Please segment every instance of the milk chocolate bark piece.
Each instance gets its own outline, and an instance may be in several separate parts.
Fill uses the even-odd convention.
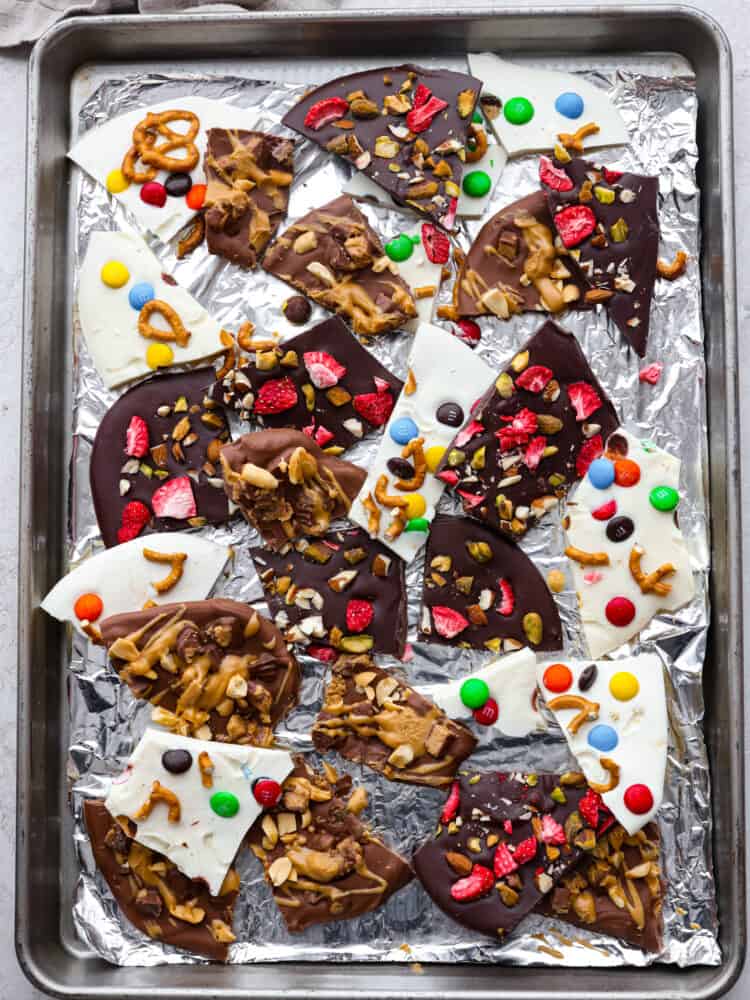
[[[576,869],[564,876],[552,892],[542,900],[537,910],[539,914],[556,918],[596,933],[606,934],[624,941],[647,952],[658,953],[662,948],[663,921],[662,914],[664,887],[659,862],[659,832],[656,823],[649,823],[644,829],[630,837],[619,823],[600,838],[591,856],[583,859]]]
[[[300,682],[300,669],[277,628],[246,604],[218,598],[211,600],[164,605],[145,610],[112,616],[101,623],[101,633],[116,671],[137,698],[146,699],[154,705],[153,721],[183,735],[223,742],[271,746],[274,726],[296,703]]]
[[[333,317],[274,348],[256,352],[243,364],[230,370],[215,387],[214,397],[238,410],[242,418],[273,428],[289,427],[304,431],[323,447],[348,448],[387,421],[403,385],[402,381],[390,373],[351,333],[339,317]],[[276,390],[281,382],[285,391],[281,396]]]
[[[556,650],[562,648],[562,628],[556,605],[542,576],[525,553],[514,544],[470,520],[438,514],[432,522],[425,559],[420,638],[436,643],[490,650],[496,653],[512,651],[525,645],[534,650]]]
[[[84,818],[96,863],[124,915],[138,929],[153,939],[217,961],[226,961],[228,954],[228,947],[236,938],[232,931],[233,910],[239,887],[239,876],[233,867],[227,872],[220,896],[211,896],[204,881],[190,879],[182,873],[163,855],[138,844],[119,822],[111,815],[101,801],[89,800],[84,803]],[[125,819],[131,834],[137,831],[136,825]]]
[[[219,449],[230,437],[223,406],[206,396],[215,375],[211,367],[190,372],[160,375],[140,383],[123,394],[106,413],[99,426],[92,449],[90,467],[90,483],[97,519],[105,546],[109,547],[151,531],[175,531],[207,523],[218,524],[229,518],[229,506],[223,490],[218,461]]]
[[[380,186],[400,204],[408,205],[449,229],[453,228],[461,185],[465,147],[481,82],[471,76],[442,69],[431,70],[413,65],[374,69],[338,78],[308,93],[283,119],[283,123],[329,151],[345,158]]]
[[[579,307],[584,296],[577,270],[568,265],[567,253],[555,246],[555,232],[543,191],[537,191],[502,209],[485,224],[472,244],[454,284],[454,303],[458,317],[493,315],[506,320],[513,314],[530,311],[559,313],[571,306]]]
[[[339,313],[349,320],[355,333],[370,336],[398,329],[417,313],[411,290],[398,273],[398,267],[385,254],[381,240],[349,196],[344,195],[305,215],[279,237],[267,251],[262,267],[333,312]]]
[[[562,497],[580,476],[584,475],[591,461],[603,453],[603,441],[620,425],[614,407],[590,367],[575,337],[548,320],[514,357],[477,404],[471,421],[459,432],[447,450],[437,474],[458,492],[466,514],[484,521],[508,537],[519,538]]]
[[[243,436],[221,451],[221,465],[226,493],[267,542],[281,543],[308,534],[317,536],[327,532],[332,519],[346,515],[366,476],[365,471],[357,466],[327,454],[302,431],[277,429],[261,431]]]
[[[404,564],[377,541],[373,541],[361,529],[343,529],[316,539],[300,539],[294,543],[286,543],[278,553],[267,547],[250,550],[272,614],[286,641],[301,644],[312,654],[329,662],[335,658],[336,651],[356,653],[372,651],[402,656],[405,647],[407,620]]]
[[[550,174],[543,167],[540,172],[554,224],[564,245],[573,251],[571,256],[582,278],[589,286],[585,299],[594,303],[603,303],[607,311],[627,340],[641,357],[645,354],[649,329],[651,300],[655,281],[659,239],[657,207],[658,178],[610,170],[579,158],[566,163],[555,160]]]
[[[598,837],[613,821],[580,774],[505,774],[495,772],[463,775],[453,785],[440,816],[435,836],[416,851],[413,861],[417,876],[436,904],[456,922],[490,936],[504,938],[574,866],[584,855],[593,853]]]
[[[253,268],[286,214],[293,175],[293,140],[260,132],[211,128],[207,134],[207,150],[204,163],[207,183],[205,203],[206,237],[209,251],[245,268]]]
[[[331,681],[326,689],[323,704],[312,730],[313,743],[321,754],[334,749],[347,759],[363,764],[383,774],[390,780],[439,787],[450,784],[462,762],[473,752],[477,741],[467,728],[446,716],[442,709],[416,691],[395,674],[378,666],[366,656],[340,658],[334,666]]]
[[[352,778],[347,775],[337,777],[334,769],[325,764],[325,773],[316,773],[299,757],[294,771],[284,783],[282,800],[254,824],[248,837],[249,846],[263,863],[266,875],[288,930],[296,933],[318,924],[357,917],[378,908],[414,877],[410,865],[381,841],[358,817],[367,804],[367,794],[363,788],[352,789]]]

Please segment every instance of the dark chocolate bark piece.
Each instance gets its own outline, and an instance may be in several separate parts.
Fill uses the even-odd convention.
[[[246,364],[230,369],[214,389],[214,397],[238,410],[242,418],[273,428],[289,427],[304,430],[321,446],[347,448],[387,421],[403,384],[360,344],[339,317],[333,317],[273,348],[251,355]],[[281,381],[286,392],[278,401],[273,397]],[[375,409],[370,405],[375,397],[379,397]]]
[[[275,724],[295,706],[300,684],[300,669],[277,628],[248,605],[217,598],[210,600],[163,605],[153,608],[109,617],[101,623],[102,636],[116,671],[137,698],[146,699],[155,705],[153,720],[173,731],[185,735],[231,743],[271,746]]]
[[[221,451],[220,457],[225,489],[230,499],[237,504],[248,521],[269,542],[282,543],[306,534],[318,536],[326,532],[333,518],[345,516],[366,477],[365,471],[356,465],[327,454],[304,433],[296,430],[276,429],[244,435]]]
[[[391,671],[379,667],[367,656],[340,658],[334,666],[331,679],[326,689],[323,704],[312,729],[313,744],[321,754],[334,749],[347,759],[367,766],[383,774],[390,780],[443,788],[451,783],[459,766],[474,751],[477,740],[465,726],[447,717],[445,712]]]
[[[410,865],[382,842],[378,836],[358,818],[367,803],[367,794],[363,788],[352,789],[352,779],[349,775],[339,776],[326,764],[325,774],[315,772],[298,756],[294,772],[284,781],[281,801],[254,824],[248,836],[249,846],[261,861],[288,930],[297,933],[315,925],[357,917],[377,909],[414,877]]]
[[[115,402],[102,419],[93,444],[90,465],[90,483],[97,519],[105,546],[109,547],[151,531],[174,531],[207,523],[223,523],[229,516],[229,506],[223,490],[218,462],[219,448],[231,438],[223,407],[206,395],[213,383],[214,371],[211,367],[188,372],[158,375],[131,388]]]
[[[269,248],[262,265],[266,270],[330,310],[348,318],[356,334],[370,336],[398,329],[417,314],[411,290],[398,273],[397,267],[385,254],[381,240],[349,196],[342,196],[308,213],[282,234]]]
[[[613,171],[579,158],[566,163],[555,160],[552,166],[556,174],[550,175],[542,168],[541,175],[554,224],[564,245],[568,248],[582,278],[589,286],[586,298],[589,302],[602,303],[624,336],[642,358],[645,354],[649,329],[651,300],[656,276],[659,236],[657,206],[658,178],[626,172]],[[544,181],[552,177],[553,188]]]
[[[532,650],[556,650],[562,648],[562,628],[556,605],[542,576],[523,550],[503,537],[468,519],[437,515],[432,522],[425,559],[420,638],[436,643],[490,650],[495,653],[508,652],[527,644]]]
[[[481,82],[471,76],[442,69],[431,70],[409,64],[396,67],[374,69],[337,78],[306,94],[284,118],[283,123],[327,150],[345,158],[380,186],[398,202],[414,208],[449,229],[453,228],[463,169],[462,159]]]
[[[293,174],[293,140],[261,132],[212,128],[207,131],[207,149],[204,162],[207,184],[205,203],[206,238],[209,251],[245,268],[253,268],[286,215]]]
[[[407,622],[404,563],[362,530],[349,528],[330,533],[319,539],[300,539],[294,543],[286,543],[278,552],[266,547],[250,549],[271,611],[286,641],[300,644],[322,659],[333,660],[337,651],[354,653],[372,651],[402,656],[405,646]]]
[[[435,836],[415,852],[413,863],[418,878],[436,904],[456,922],[490,936],[504,938],[583,857],[594,850],[598,837],[613,821],[579,773],[555,774],[506,774],[494,772],[463,775],[454,783],[442,811]]]
[[[99,800],[89,800],[84,803],[84,817],[95,861],[125,917],[137,928],[151,938],[216,961],[226,961],[228,954],[228,947],[235,939],[232,929],[233,911],[239,888],[239,877],[235,869],[229,869],[219,896],[211,896],[204,880],[188,878],[165,856],[137,843]],[[137,828],[127,820],[129,833],[135,833]]]
[[[552,322],[548,320],[515,356],[477,404],[471,421],[459,432],[447,450],[437,474],[458,492],[467,515],[482,520],[510,538],[521,538],[586,471],[591,461],[603,453],[603,442],[620,425],[615,409],[590,367],[575,337]]]
[[[662,910],[664,887],[659,863],[660,841],[658,825],[650,823],[631,837],[619,823],[600,838],[592,856],[584,858],[574,870],[563,877],[553,891],[540,902],[537,912],[594,932],[612,936],[653,954],[662,950],[663,923]]]
[[[555,233],[544,192],[537,191],[504,208],[489,220],[480,231],[468,252],[454,285],[454,304],[458,317],[493,315],[506,320],[513,314],[530,311],[559,313],[572,306],[578,307],[584,296],[577,270],[569,266],[566,253],[555,246]]]

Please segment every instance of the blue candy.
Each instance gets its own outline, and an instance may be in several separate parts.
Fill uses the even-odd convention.
[[[155,295],[153,286],[147,282],[137,282],[130,290],[128,295],[129,303],[133,309],[140,312],[145,304],[154,299]]]
[[[591,729],[588,735],[588,743],[595,749],[601,752],[608,752],[613,750],[618,744],[618,736],[616,732],[612,727],[602,724],[598,724]]]
[[[390,428],[390,435],[396,444],[406,445],[409,441],[418,436],[418,428],[415,422],[409,417],[402,417],[393,422]]]
[[[602,490],[606,489],[614,482],[615,476],[615,471],[613,462],[606,458],[598,458],[591,462],[588,472],[588,476],[591,483],[595,488]]]
[[[574,92],[564,92],[558,96],[555,102],[555,109],[562,115],[570,119],[577,119],[582,115],[584,108],[584,102],[581,96]]]

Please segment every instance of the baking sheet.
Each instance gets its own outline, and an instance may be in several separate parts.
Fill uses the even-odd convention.
[[[709,778],[700,725],[703,710],[700,684],[707,625],[708,522],[703,477],[706,468],[705,385],[697,260],[699,232],[695,134],[696,97],[691,79],[620,73],[588,75],[609,87],[628,125],[640,130],[628,151],[611,150],[596,157],[609,164],[659,174],[662,253],[670,258],[680,246],[691,254],[691,289],[661,282],[656,287],[648,361],[662,360],[666,367],[659,386],[637,388],[638,359],[624,348],[603,314],[569,314],[562,324],[574,331],[627,426],[683,457],[681,520],[697,575],[697,597],[687,608],[656,620],[633,649],[658,649],[668,670],[672,729],[665,801],[660,812],[668,893],[665,902],[665,951],[661,959],[686,964],[719,962],[710,849]],[[237,909],[231,961],[246,962],[271,959],[441,961],[465,959],[577,965],[643,965],[649,959],[637,950],[531,916],[503,947],[477,939],[441,914],[416,883],[395,896],[386,907],[357,921],[330,925],[294,938],[286,933],[254,858],[242,857],[243,888]],[[77,640],[72,655],[70,772],[76,816],[83,796],[104,794],[107,778],[121,768],[149,719],[150,706],[136,703],[107,666],[101,650],[89,650]],[[105,81],[86,104],[80,118],[81,130],[129,108],[192,93],[229,99],[258,111],[257,127],[273,129],[302,88],[226,78],[143,76]],[[236,328],[243,319],[253,319],[259,332],[295,332],[280,317],[279,307],[290,289],[261,271],[250,276],[200,250],[178,263],[172,249],[153,242],[153,249],[181,284],[186,285],[223,324]],[[83,867],[73,915],[82,938],[112,963],[146,965],[197,960],[146,939],[123,920],[93,864],[84,831],[76,824],[76,839]],[[88,492],[88,455],[97,423],[116,395],[104,389],[79,338],[75,382],[74,453],[69,552],[74,562],[96,545],[98,534]],[[407,854],[431,833],[442,796],[433,791],[395,785],[346,763],[345,767],[371,791],[370,817],[388,842]],[[472,766],[547,770],[571,765],[562,736],[554,729],[543,737],[485,742],[472,760]],[[297,154],[297,175],[290,202],[289,221],[338,194],[348,168],[307,144]],[[80,264],[90,230],[98,228],[129,228],[124,214],[91,179],[78,175],[79,207],[76,219],[76,265]],[[236,522],[206,535],[234,545],[239,555],[216,593],[256,603],[263,598],[246,548],[256,538],[246,525]],[[415,644],[413,658],[403,667],[413,684],[466,673],[483,655],[462,653],[460,670],[454,650]],[[302,657],[306,677],[300,707],[279,732],[280,743],[305,750],[322,689],[323,666]],[[497,368],[542,322],[538,317],[522,317],[506,325],[484,319],[480,353]],[[565,569],[559,516],[545,520],[522,545],[544,573],[554,566]],[[536,156],[509,163],[494,194],[491,212],[536,188]],[[403,335],[381,339],[371,347],[383,362],[403,376],[409,340]],[[568,653],[576,652],[579,633],[574,595],[569,589],[560,598]],[[385,240],[405,228],[404,215],[393,210],[366,209]],[[410,626],[414,634],[421,578],[421,559],[408,570]],[[345,456],[365,464],[377,445],[371,437]],[[466,249],[482,220],[465,224],[458,241]],[[559,957],[538,950],[541,943],[553,948]],[[314,320],[325,313],[315,306]]]

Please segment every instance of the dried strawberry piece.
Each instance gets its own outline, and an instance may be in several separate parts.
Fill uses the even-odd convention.
[[[353,599],[348,602],[346,609],[346,624],[348,631],[356,633],[362,632],[369,626],[373,619],[374,615],[374,609],[372,605],[369,601],[361,599]]]
[[[563,169],[555,166],[549,157],[543,156],[540,158],[539,171],[539,178],[541,182],[551,189],[557,191],[564,192],[572,190],[574,185],[571,179]]]
[[[481,341],[481,328],[475,321],[467,319],[462,319],[457,322],[458,330],[453,329],[453,334],[459,339],[470,346],[474,347]]]
[[[450,242],[447,236],[441,232],[431,223],[423,223],[421,229],[421,234],[422,244],[429,261],[435,264],[447,264],[450,254]]]
[[[451,230],[454,228],[457,212],[458,202],[458,198],[454,196],[450,198],[448,210],[441,216],[439,220],[446,229]]]
[[[469,491],[458,490],[457,493],[462,498],[464,509],[471,509],[482,504],[486,499],[486,494],[474,494],[467,492]]]
[[[613,170],[607,167],[603,167],[603,172],[604,178],[607,183],[612,184],[616,183],[623,175],[621,171]]]
[[[185,519],[196,516],[197,510],[190,479],[187,475],[168,480],[155,490],[151,499],[152,508],[157,517],[166,517],[178,519]]]
[[[308,645],[305,650],[307,654],[324,663],[331,663],[336,660],[338,654],[336,650],[331,647],[316,645]]]
[[[547,439],[543,436],[536,436],[530,441],[523,455],[523,460],[529,470],[534,471],[538,466],[542,458],[544,451],[547,446]]]
[[[355,411],[374,427],[381,427],[388,421],[394,406],[394,400],[390,391],[384,392],[379,391],[375,393],[363,394],[354,397],[352,404]]]
[[[565,207],[554,216],[554,223],[565,247],[570,248],[577,246],[596,229],[596,218],[590,206],[578,204]]]
[[[285,377],[280,379],[270,380],[264,383],[258,392],[254,406],[255,412],[259,414],[277,414],[293,408],[297,404],[298,398],[297,388],[290,378]]]
[[[499,579],[499,586],[501,597],[500,601],[497,606],[498,613],[506,617],[512,615],[515,605],[515,595],[511,583],[506,579]]]
[[[336,361],[332,355],[323,351],[313,351],[303,353],[303,361],[311,381],[317,389],[326,389],[336,385],[345,374],[347,369]]]
[[[483,865],[475,864],[470,874],[454,883],[451,889],[451,897],[457,901],[468,901],[476,899],[487,893],[494,887],[495,879],[494,873]]]
[[[591,511],[593,518],[600,521],[608,520],[613,517],[617,510],[617,501],[613,499],[604,503]]]
[[[140,458],[144,456],[149,450],[149,435],[148,426],[145,420],[138,415],[134,415],[131,419],[126,430],[126,439],[125,452],[128,456]]]
[[[516,378],[516,386],[533,393],[541,393],[553,376],[552,370],[544,366],[539,365],[535,365],[527,368]]]
[[[148,507],[140,501],[131,501],[124,507],[121,518],[121,526],[117,532],[117,540],[119,544],[136,538],[151,519],[151,513]]]
[[[506,843],[500,843],[497,847],[493,859],[493,868],[495,876],[500,878],[516,870],[518,866]]]
[[[459,480],[458,474],[452,470],[444,470],[436,474],[436,478],[440,479],[451,486],[456,486]]]
[[[642,369],[639,373],[639,381],[647,383],[655,386],[659,381],[664,367],[664,365],[658,362],[655,362]]]
[[[536,856],[538,845],[535,837],[531,836],[517,843],[513,854],[514,860],[519,866],[530,861]]]
[[[435,629],[444,638],[450,639],[456,636],[466,629],[469,625],[469,621],[457,611],[445,606],[432,606],[432,612]]]
[[[602,806],[602,802],[600,794],[589,788],[579,802],[579,811],[586,824],[596,830],[598,825],[599,817],[599,812]]]
[[[408,112],[406,116],[406,125],[412,132],[417,133],[423,132],[430,127],[435,116],[449,106],[447,102],[434,96],[430,96],[426,102]]]
[[[343,117],[349,112],[349,103],[342,97],[330,97],[317,102],[310,107],[304,119],[304,126],[317,131],[328,124]]]
[[[320,447],[324,447],[334,439],[334,434],[323,425],[319,425],[315,430],[314,434],[312,435],[314,440]]]
[[[542,823],[541,838],[544,843],[555,845],[561,845],[567,842],[565,833],[562,825],[549,814],[542,815]]]
[[[581,421],[585,420],[597,410],[602,404],[601,399],[591,385],[585,382],[571,383],[568,387],[568,395],[576,413],[576,420]]]
[[[390,384],[384,379],[378,376],[373,376],[373,380],[376,388],[376,391],[381,394],[390,391]]]
[[[511,417],[501,417],[504,421],[509,421],[509,426],[498,430],[496,434],[500,443],[501,451],[505,452],[517,446],[526,444],[531,436],[537,429],[537,415],[526,407]]]
[[[505,833],[510,836],[513,831],[512,827],[512,823],[510,819],[505,819],[503,822],[503,828]]]
[[[460,448],[465,444],[473,437],[480,433],[485,429],[483,424],[475,420],[471,420],[458,434],[454,441],[454,446]]]
[[[418,109],[427,103],[427,102],[432,95],[431,89],[421,82],[417,87],[414,93],[412,103],[413,109]]]
[[[450,793],[443,807],[440,818],[441,823],[446,824],[450,822],[456,816],[460,802],[460,787],[458,781],[453,781]]]
[[[576,472],[579,477],[583,477],[586,473],[592,461],[601,456],[604,450],[603,441],[601,435],[597,434],[584,442],[579,451],[576,460]]]

